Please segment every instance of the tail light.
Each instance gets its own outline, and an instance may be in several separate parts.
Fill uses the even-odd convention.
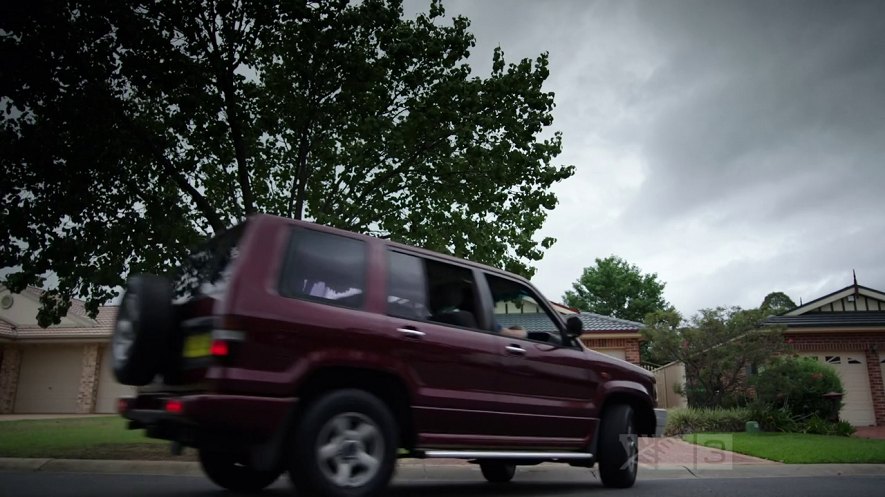
[[[230,317],[226,317],[221,320],[219,328],[213,330],[211,336],[210,355],[218,359],[229,360],[233,356],[238,343],[245,341],[246,333],[239,330],[240,324],[237,320]]]
[[[217,339],[213,339],[210,348],[210,354],[215,357],[221,358],[228,357],[230,353],[230,349],[229,342],[225,340]]]
[[[168,399],[165,404],[164,409],[167,413],[174,414],[183,414],[183,402],[179,399]]]

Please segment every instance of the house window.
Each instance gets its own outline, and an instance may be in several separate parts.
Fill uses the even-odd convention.
[[[842,356],[825,356],[825,362],[828,364],[834,364],[838,365],[842,364],[841,357]]]

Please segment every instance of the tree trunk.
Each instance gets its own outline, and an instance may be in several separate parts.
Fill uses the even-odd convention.
[[[224,97],[226,113],[237,164],[237,176],[242,194],[244,211],[247,216],[256,213],[249,175],[245,142],[243,136],[243,131],[237,108],[235,91],[233,84],[233,74],[225,69],[225,73],[221,75],[220,80]]]

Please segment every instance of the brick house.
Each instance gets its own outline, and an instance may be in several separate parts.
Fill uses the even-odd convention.
[[[785,326],[785,339],[799,355],[812,357],[835,368],[841,379],[845,390],[844,405],[839,416],[857,426],[885,426],[885,391],[882,386],[885,381],[885,293],[858,285],[854,284],[809,302],[781,315],[768,318],[766,322]]]
[[[120,385],[115,381],[111,368],[110,339],[117,310],[114,306],[101,307],[96,320],[87,317],[83,301],[73,300],[67,315],[56,325],[43,329],[37,324],[36,317],[42,291],[31,287],[18,294],[13,294],[0,285],[0,414],[22,413],[115,413],[117,397],[132,395],[133,388]]]
[[[83,301],[74,299],[67,314],[58,325],[42,328],[37,324],[36,317],[42,290],[29,288],[19,294],[13,294],[0,285],[0,414],[115,413],[117,398],[133,395],[135,388],[118,384],[113,376],[109,343],[118,307],[102,305],[95,320],[87,317]],[[578,316],[584,324],[584,335],[580,338],[587,346],[603,353],[639,365],[640,323],[607,317],[591,313],[582,313],[560,304],[550,304],[559,314]],[[540,308],[526,301],[517,309],[503,307],[495,311],[531,331],[549,331],[551,321]]]

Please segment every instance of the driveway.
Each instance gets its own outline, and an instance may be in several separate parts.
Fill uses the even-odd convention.
[[[691,444],[680,439],[672,437],[660,438],[641,438],[639,445],[640,452],[639,459],[641,467],[662,469],[680,467],[704,469],[728,469],[734,466],[749,465],[777,465],[781,463],[735,453],[727,450],[732,447],[731,438],[727,435],[709,436],[703,440],[706,446]]]

